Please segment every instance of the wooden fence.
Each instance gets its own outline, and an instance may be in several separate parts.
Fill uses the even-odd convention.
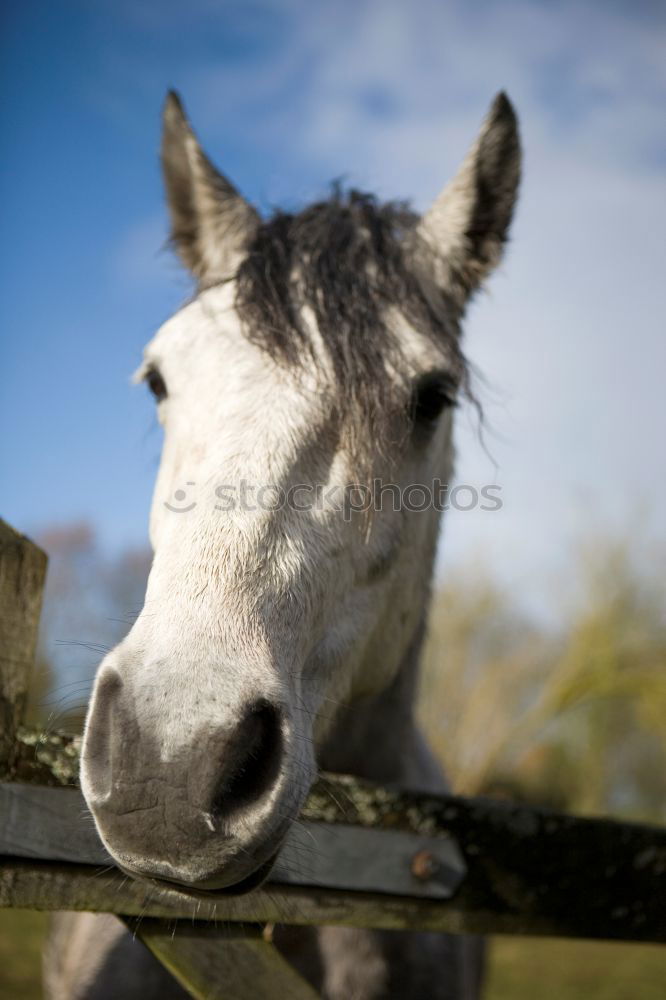
[[[82,910],[116,913],[196,999],[216,997],[216,983],[224,983],[225,996],[313,998],[315,994],[271,944],[272,924],[333,925],[462,933],[544,935],[651,942],[666,942],[666,828],[577,817],[492,800],[429,796],[374,786],[347,776],[323,774],[316,782],[266,887],[239,897],[216,894],[194,899],[183,892],[128,879],[114,868],[93,827],[77,786],[79,739],[68,734],[32,732],[21,726],[35,647],[47,557],[34,544],[0,521],[0,906],[50,910]]]

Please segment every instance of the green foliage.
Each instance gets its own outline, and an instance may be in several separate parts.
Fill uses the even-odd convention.
[[[59,727],[71,732],[80,731],[95,670],[104,653],[123,638],[141,609],[151,556],[146,549],[128,549],[111,556],[103,550],[93,528],[85,522],[50,527],[36,539],[50,557],[44,596],[37,661],[32,675],[27,720],[32,725],[42,725],[48,730]]]
[[[420,714],[432,744],[450,774],[456,790],[467,794],[496,792],[578,812],[607,813],[658,820],[666,818],[666,594],[657,566],[646,559],[638,561],[624,542],[597,541],[579,553],[573,595],[569,597],[559,629],[546,629],[518,613],[516,597],[484,574],[454,576],[434,596],[425,660]]]

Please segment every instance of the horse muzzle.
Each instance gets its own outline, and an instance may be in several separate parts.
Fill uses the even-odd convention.
[[[255,697],[236,703],[234,710],[218,711],[214,724],[181,727],[181,738],[172,732],[166,733],[157,724],[158,716],[147,712],[140,721],[136,702],[115,669],[103,666],[97,681],[87,721],[81,760],[82,789],[103,842],[114,859],[127,873],[196,891],[248,891],[266,877],[309,784],[290,751],[293,740],[288,714],[275,698]]]

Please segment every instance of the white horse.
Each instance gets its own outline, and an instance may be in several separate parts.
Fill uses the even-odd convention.
[[[82,787],[100,836],[120,868],[133,876],[196,890],[248,891],[266,877],[319,767],[437,793],[447,786],[414,721],[414,696],[438,527],[437,484],[449,482],[452,464],[452,419],[456,397],[468,391],[468,371],[460,345],[460,322],[467,300],[501,258],[521,174],[517,120],[506,96],[499,94],[458,174],[423,217],[354,192],[263,221],[204,155],[175,94],[170,94],[164,116],[162,158],[175,247],[198,283],[196,296],[161,328],[147,347],[140,374],[154,394],[165,435],[150,524],[154,557],[143,610],[127,637],[101,662],[87,718],[81,764]],[[480,990],[480,951],[472,940],[431,934],[284,928],[276,942],[326,998],[473,998]],[[49,962],[47,981],[53,998],[183,996],[173,980],[108,917],[83,915],[61,922],[58,960]],[[413,483],[425,489],[426,503],[414,502]]]

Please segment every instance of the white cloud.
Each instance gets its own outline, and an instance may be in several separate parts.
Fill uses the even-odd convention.
[[[166,215],[163,211],[158,215],[140,219],[125,233],[119,244],[114,250],[112,262],[112,269],[116,277],[128,287],[141,288],[163,280],[171,262],[168,255],[163,252],[168,238]]]

